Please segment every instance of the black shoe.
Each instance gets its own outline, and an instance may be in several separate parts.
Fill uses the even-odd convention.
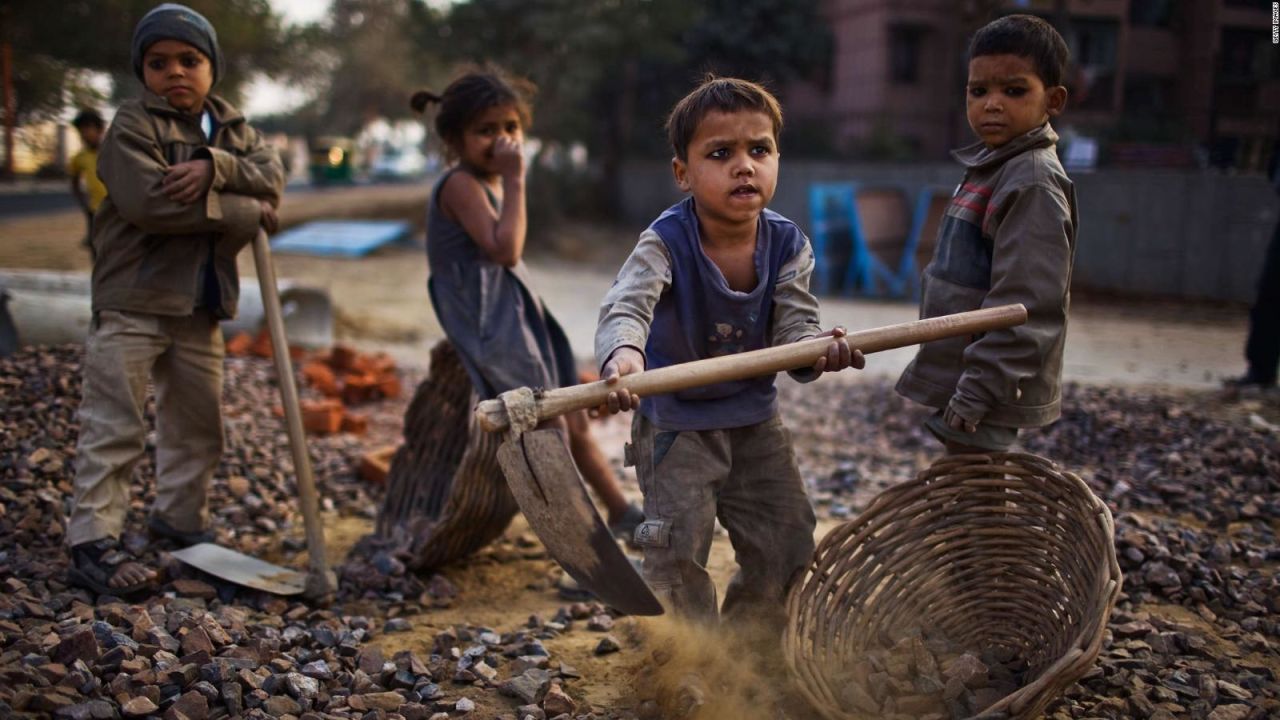
[[[148,520],[148,530],[153,537],[164,538],[186,547],[203,543],[212,543],[215,539],[212,531],[208,530],[185,532],[178,530],[156,515],[151,515]]]
[[[1249,372],[1242,376],[1228,379],[1223,382],[1224,386],[1230,389],[1270,389],[1276,387],[1276,378],[1264,379],[1257,377]]]
[[[109,582],[122,568],[129,564],[138,564],[137,560],[121,550],[118,541],[112,537],[99,540],[83,543],[71,547],[71,565],[68,571],[68,580],[70,584],[89,590],[99,595],[110,595],[120,597],[126,597],[154,589],[157,583],[153,580],[144,581],[121,587],[112,587]]]

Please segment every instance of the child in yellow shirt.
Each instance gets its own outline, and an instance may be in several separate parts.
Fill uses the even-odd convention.
[[[97,175],[98,151],[105,132],[105,121],[97,111],[92,109],[83,109],[75,117],[72,122],[81,140],[82,148],[70,159],[67,170],[70,176],[71,192],[85,215],[87,229],[83,244],[92,251],[89,239],[92,234],[93,216],[107,194],[107,188]]]

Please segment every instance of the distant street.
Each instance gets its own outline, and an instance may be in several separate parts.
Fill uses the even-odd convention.
[[[77,208],[74,199],[70,193],[68,181],[64,179],[21,183],[16,185],[0,183],[0,218],[10,218],[49,213]],[[288,195],[312,193],[321,189],[306,183],[291,183],[286,190]],[[397,184],[392,182],[362,182],[353,187],[367,187]],[[342,189],[343,185],[322,188],[328,190]]]
[[[1082,292],[1073,303],[1064,370],[1065,379],[1094,384],[1157,385],[1206,389],[1241,371],[1247,313],[1234,307],[1192,302],[1168,303],[1090,297]],[[278,275],[295,283],[328,291],[343,318],[344,331],[364,343],[381,343],[406,364],[421,365],[442,333],[426,295],[427,266],[421,247],[395,246],[358,259],[279,254],[274,258]],[[596,249],[599,258],[610,257],[610,261],[573,262],[559,256],[544,242],[535,242],[528,263],[537,290],[559,319],[581,360],[589,365],[599,300],[607,292],[631,238],[627,233],[590,226],[567,226],[558,234],[563,244]],[[84,225],[65,194],[32,191],[21,197],[46,202],[65,200],[64,209],[33,212],[0,187],[0,200],[19,214],[6,217],[0,210],[0,268],[87,271],[90,257],[79,244]],[[412,183],[334,187],[318,190],[303,186],[288,188],[281,214],[286,227],[317,219],[353,218],[422,221],[432,180],[426,179]],[[918,314],[913,303],[827,297],[822,302],[823,326],[838,324],[856,330],[911,320]],[[878,354],[869,359],[867,374],[897,375],[914,355],[910,348]],[[250,252],[240,256],[242,278],[252,278],[255,271]],[[853,382],[863,374],[847,373],[835,379]]]
[[[0,217],[16,217],[26,215],[39,214],[75,208],[75,202],[68,189],[68,185],[64,183],[60,191],[54,191],[42,189],[34,192],[6,192],[0,191]]]

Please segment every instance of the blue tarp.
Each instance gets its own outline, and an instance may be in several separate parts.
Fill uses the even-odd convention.
[[[366,255],[380,247],[407,238],[410,232],[410,224],[402,221],[314,221],[290,229],[275,236],[271,243],[273,252],[333,256],[358,257]]]

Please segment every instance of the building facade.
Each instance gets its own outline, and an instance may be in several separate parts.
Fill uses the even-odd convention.
[[[963,111],[963,89],[967,72],[965,53],[971,33],[993,17],[1017,11],[1040,15],[1062,30],[1072,52],[1068,111],[1057,126],[1093,140],[1100,149],[1100,163],[1116,165],[1177,166],[1213,164],[1245,170],[1263,169],[1275,145],[1280,123],[1280,48],[1272,39],[1272,3],[1265,0],[849,0],[826,0],[822,7],[835,39],[830,69],[820,80],[795,84],[787,89],[788,114],[810,129],[824,128],[835,151],[860,158],[934,160],[946,158],[946,150],[971,141]]]

